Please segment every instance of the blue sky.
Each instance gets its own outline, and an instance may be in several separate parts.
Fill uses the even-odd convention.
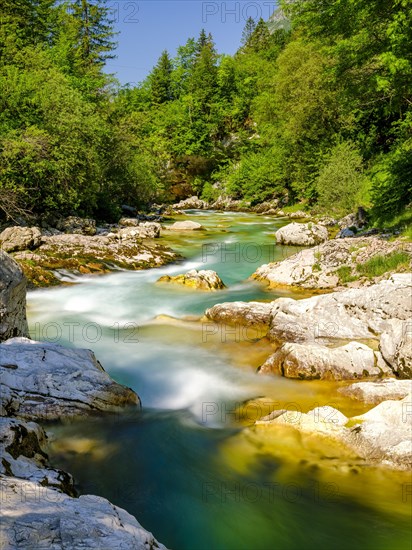
[[[261,15],[266,21],[276,6],[276,2],[268,0],[250,1],[242,0],[221,2],[197,0],[107,0],[107,5],[112,11],[118,36],[117,58],[107,62],[107,71],[115,74],[122,84],[136,84],[144,79],[156,63],[162,51],[166,48],[173,57],[179,45],[183,45],[189,37],[197,37],[202,29],[212,33],[219,53],[233,54],[239,47],[243,28],[248,15],[258,20]]]

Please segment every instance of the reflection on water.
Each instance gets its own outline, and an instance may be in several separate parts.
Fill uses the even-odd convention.
[[[273,300],[277,295],[246,279],[261,264],[289,256],[295,249],[275,247],[273,234],[283,221],[253,214],[192,212],[178,218],[198,220],[207,230],[177,234],[167,230],[159,241],[172,246],[188,259],[181,264],[140,272],[120,272],[108,276],[82,278],[77,285],[29,293],[29,319],[33,337],[93,349],[112,377],[136,390],[143,401],[144,413],[137,415],[129,412],[109,419],[74,422],[49,426],[55,437],[50,449],[53,463],[72,472],[81,492],[98,493],[130,511],[165,544],[174,549],[203,550],[331,548],[409,549],[409,531],[406,516],[410,508],[402,492],[408,481],[408,474],[368,468],[329,441],[314,439],[309,443],[291,428],[282,431],[252,427],[255,419],[276,408],[291,408],[304,412],[321,404],[333,405],[349,416],[363,412],[367,409],[335,392],[340,385],[333,382],[301,382],[256,374],[256,369],[272,351],[272,346],[262,335],[231,326],[212,330],[199,320],[205,309],[219,302],[239,300]],[[182,273],[192,268],[215,269],[229,288],[210,294],[154,284],[161,275]]]

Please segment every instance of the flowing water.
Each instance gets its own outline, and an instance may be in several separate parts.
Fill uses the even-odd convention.
[[[273,409],[288,408],[304,412],[319,405],[330,404],[350,416],[367,410],[337,393],[338,384],[329,382],[299,382],[277,377],[256,375],[256,369],[272,351],[270,343],[258,333],[237,327],[218,327],[200,319],[205,309],[223,301],[248,300],[268,301],[291,294],[270,292],[247,278],[262,264],[289,256],[297,249],[275,246],[273,234],[285,221],[253,214],[189,211],[178,218],[199,221],[208,230],[178,234],[166,231],[160,241],[173,247],[186,258],[181,264],[137,272],[123,272],[98,277],[66,278],[75,284],[28,293],[29,319],[32,338],[92,349],[114,379],[133,388],[142,399],[143,413],[127,412],[112,416],[45,426],[53,439],[49,450],[53,465],[69,470],[75,476],[79,493],[97,493],[129,511],[164,544],[173,549],[196,550],[363,548],[396,550],[410,549],[410,474],[365,466],[339,445],[316,438],[304,440],[292,429],[253,428],[253,421]],[[228,289],[208,293],[155,282],[161,275],[182,273],[192,268],[217,270]]]

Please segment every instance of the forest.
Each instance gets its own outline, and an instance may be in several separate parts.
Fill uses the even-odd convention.
[[[114,76],[105,72],[106,60],[113,58],[117,40],[109,6],[102,1],[2,0],[0,38],[0,215],[11,220],[26,215],[72,214],[89,215],[108,222],[119,217],[122,203],[145,209],[155,202],[169,202],[195,194],[210,202],[223,194],[252,204],[277,199],[281,205],[294,206],[339,217],[363,206],[374,224],[389,225],[411,222],[408,207],[412,200],[412,5],[410,0],[299,0],[284,3],[269,21],[247,19],[237,53],[231,56],[217,52],[212,35],[202,30],[198,37],[183,37],[177,52],[164,51],[148,77],[137,86],[121,86]]]

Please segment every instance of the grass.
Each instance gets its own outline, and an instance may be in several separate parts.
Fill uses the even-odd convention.
[[[337,273],[339,277],[340,283],[344,284],[350,282],[357,280],[358,277],[352,275],[352,270],[350,266],[345,265],[338,268]]]
[[[302,203],[297,203],[293,205],[283,207],[282,210],[286,213],[288,214],[303,210],[305,210],[306,205],[305,204],[301,202]]]
[[[386,256],[380,255],[375,256],[363,264],[357,264],[356,270],[360,275],[368,277],[377,277],[382,275],[387,272],[396,270],[402,268],[409,268],[410,256],[404,252],[396,252],[396,251]]]
[[[412,241],[412,224],[411,224],[407,226],[402,230],[401,235],[403,237],[410,241]]]
[[[407,240],[412,241],[412,209],[406,209],[400,214],[399,214],[390,220],[381,223],[380,225],[384,227],[385,230],[390,232],[399,231],[401,236]]]

